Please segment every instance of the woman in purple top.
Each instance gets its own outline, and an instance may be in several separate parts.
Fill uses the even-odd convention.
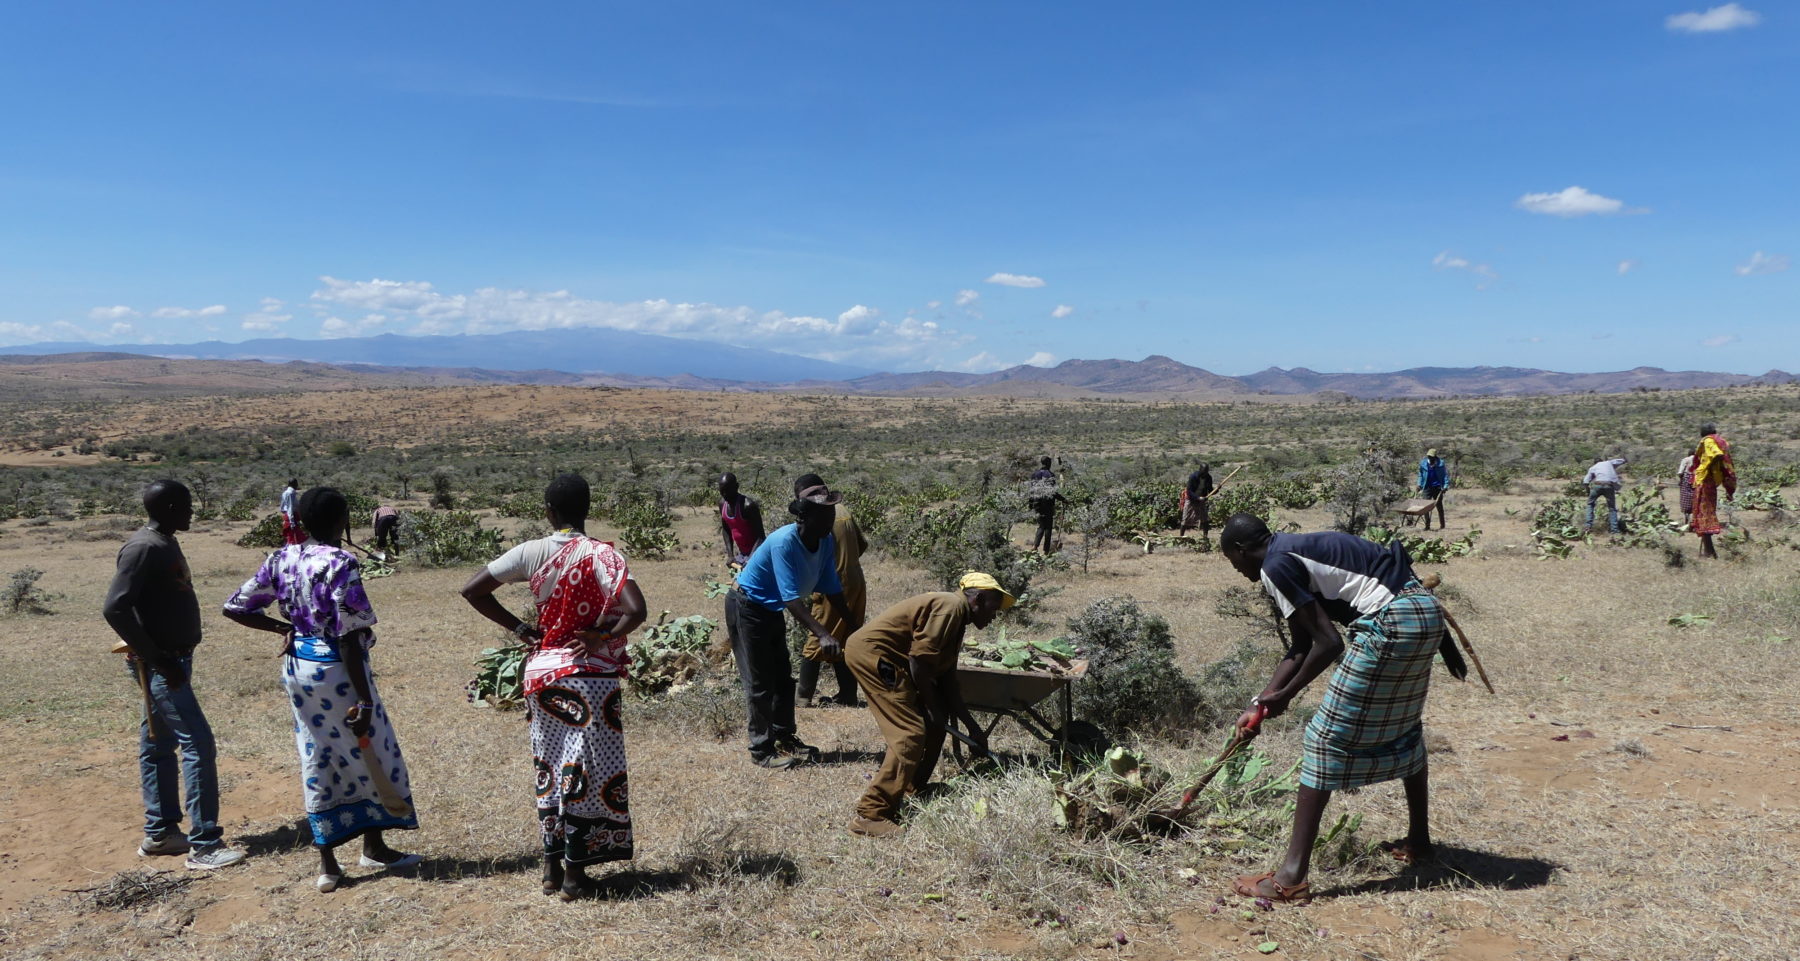
[[[383,841],[384,829],[417,829],[406,766],[367,661],[376,618],[363,587],[357,558],[339,547],[349,519],[346,497],[335,489],[322,487],[308,490],[299,500],[298,516],[309,538],[276,550],[224,605],[224,616],[242,625],[283,635],[283,684],[292,704],[306,810],[321,864],[316,886],[322,893],[336,890],[344,874],[333,850],[348,840],[363,838],[361,866],[388,869],[418,864],[420,856],[395,851]],[[287,622],[261,613],[277,604]]]

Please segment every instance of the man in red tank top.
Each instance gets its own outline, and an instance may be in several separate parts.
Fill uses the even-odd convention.
[[[750,496],[739,491],[737,478],[731,473],[725,473],[716,481],[721,497],[719,512],[722,544],[727,564],[741,568],[766,535],[760,505]]]

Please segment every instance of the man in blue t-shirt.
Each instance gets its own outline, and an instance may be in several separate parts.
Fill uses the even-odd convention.
[[[1445,527],[1444,507],[1442,498],[1450,483],[1447,466],[1436,449],[1428,449],[1418,466],[1417,490],[1425,498],[1434,500],[1440,529]],[[1424,514],[1426,531],[1431,529],[1430,510]]]
[[[801,490],[787,508],[797,521],[772,533],[752,552],[725,601],[726,624],[747,701],[749,748],[754,764],[782,770],[818,758],[818,750],[797,739],[795,719],[795,687],[787,647],[783,610],[817,638],[820,649],[830,655],[842,645],[811,612],[810,597],[820,592],[852,631],[862,626],[846,604],[836,567],[836,547],[831,532],[840,495],[821,484]]]

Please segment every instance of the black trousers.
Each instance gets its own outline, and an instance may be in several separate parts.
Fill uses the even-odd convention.
[[[791,669],[786,639],[784,611],[770,609],[742,595],[735,588],[727,594],[725,608],[726,626],[732,640],[733,652],[746,698],[749,747],[751,755],[759,757],[774,753],[778,741],[795,737],[795,684]]]
[[[378,520],[374,525],[375,549],[385,551],[391,546],[393,550],[398,551],[400,547],[397,534],[398,515],[389,515]]]
[[[846,663],[841,660],[831,665],[838,685],[835,698],[839,703],[854,705],[857,700],[857,681]],[[818,679],[821,672],[821,663],[810,659],[802,658],[799,668],[798,679],[798,700],[803,702],[809,700],[815,695]]]
[[[1046,512],[1041,510],[1037,514],[1037,527],[1034,537],[1032,549],[1047,553],[1053,548],[1053,530],[1055,519],[1055,510]]]

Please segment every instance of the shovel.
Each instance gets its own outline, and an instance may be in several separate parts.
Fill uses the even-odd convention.
[[[1258,713],[1253,723],[1237,732],[1221,754],[1183,795],[1180,803],[1176,808],[1152,811],[1150,817],[1166,821],[1171,825],[1179,823],[1188,813],[1199,794],[1225,765],[1248,745],[1258,734],[1261,721],[1268,715],[1266,706],[1258,705]]]

